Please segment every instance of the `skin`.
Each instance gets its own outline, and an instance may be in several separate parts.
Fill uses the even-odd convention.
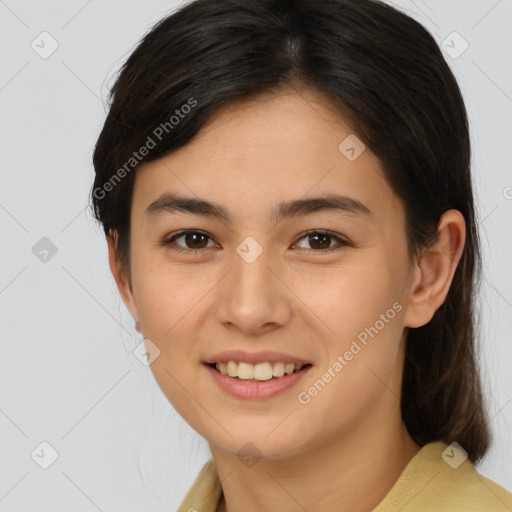
[[[356,512],[370,511],[382,500],[420,447],[410,437],[401,418],[399,397],[407,328],[425,325],[444,301],[465,244],[464,216],[454,209],[444,213],[439,223],[437,243],[416,260],[408,260],[403,203],[385,181],[379,160],[367,147],[355,161],[349,161],[337,147],[353,131],[320,94],[313,91],[289,89],[232,104],[218,115],[186,146],[161,159],[141,165],[137,171],[132,202],[130,269],[121,268],[114,237],[108,236],[110,266],[124,302],[134,318],[140,322],[143,336],[157,345],[161,353],[150,366],[158,384],[174,408],[209,443],[225,493],[219,510],[254,512],[277,509],[284,512],[332,510]],[[216,352],[229,349],[282,351],[310,361],[314,366],[299,385],[273,398],[250,402],[226,395],[215,383],[201,362]],[[348,215],[332,210],[271,222],[268,214],[278,202],[336,192],[358,199],[370,209],[371,215]],[[300,404],[296,396],[317,381],[366,327],[372,326],[397,301],[403,307],[308,404]],[[145,211],[164,191],[210,200],[227,208],[234,219],[230,224],[215,218],[181,212],[146,215]],[[202,254],[178,253],[159,242],[184,229],[198,229],[208,234]],[[263,248],[263,253],[250,265],[236,253],[236,247],[249,235]],[[337,238],[327,239],[328,252],[303,233],[317,229],[330,231],[351,244],[342,246]],[[250,441],[262,456],[251,468],[242,463],[236,453]],[[189,246],[183,236],[173,245],[184,250],[201,247],[201,242]]]

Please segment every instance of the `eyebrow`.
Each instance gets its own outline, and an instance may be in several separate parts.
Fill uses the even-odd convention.
[[[278,204],[271,212],[271,220],[277,223],[280,219],[302,216],[322,211],[334,211],[349,215],[372,215],[370,209],[357,199],[344,195],[328,194],[326,195],[287,201]],[[162,213],[170,213],[181,212],[217,218],[228,223],[232,223],[232,216],[226,208],[220,205],[204,199],[187,197],[169,193],[165,193],[147,207],[145,211],[145,215],[156,215]]]

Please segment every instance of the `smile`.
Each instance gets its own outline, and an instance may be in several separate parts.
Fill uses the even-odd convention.
[[[303,379],[314,365],[308,363],[304,365],[289,363],[285,364],[277,362],[272,364],[268,362],[259,363],[255,365],[242,362],[238,363],[230,360],[226,363],[203,363],[203,366],[213,379],[217,386],[224,392],[236,398],[255,400],[268,399],[294,387]],[[229,370],[232,375],[227,374]]]
[[[244,380],[266,381],[275,378],[279,378],[299,371],[304,367],[309,365],[279,362],[272,363],[268,362],[264,362],[257,364],[253,364],[245,362],[238,362],[232,360],[225,362],[211,363],[210,366],[218,371],[223,375]]]

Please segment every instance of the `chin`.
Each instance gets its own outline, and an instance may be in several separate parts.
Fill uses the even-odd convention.
[[[223,435],[221,439],[214,437],[206,437],[213,453],[217,449],[227,452],[238,458],[249,467],[258,460],[262,459],[278,461],[276,460],[283,460],[301,453],[304,448],[304,439],[294,439],[291,437],[284,437],[282,431],[280,436],[278,430],[270,434],[275,427],[270,428],[262,432],[261,429],[252,429],[246,428],[237,432],[226,425],[226,429],[231,433],[233,437],[228,434]]]

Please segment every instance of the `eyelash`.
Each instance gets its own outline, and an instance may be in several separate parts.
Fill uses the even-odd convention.
[[[329,253],[342,247],[352,245],[347,241],[342,239],[332,232],[325,230],[311,230],[301,235],[297,240],[297,242],[303,239],[316,234],[325,235],[338,240],[339,242],[338,246],[330,247],[326,249],[304,249],[306,253],[315,255]],[[200,234],[205,236],[212,240],[213,240],[208,234],[199,230],[184,230],[162,241],[162,245],[167,246],[171,246],[175,240],[185,235],[192,233]],[[184,248],[179,246],[169,247],[174,251],[180,253],[188,253],[197,254],[201,252],[205,252],[208,248],[196,249]]]

